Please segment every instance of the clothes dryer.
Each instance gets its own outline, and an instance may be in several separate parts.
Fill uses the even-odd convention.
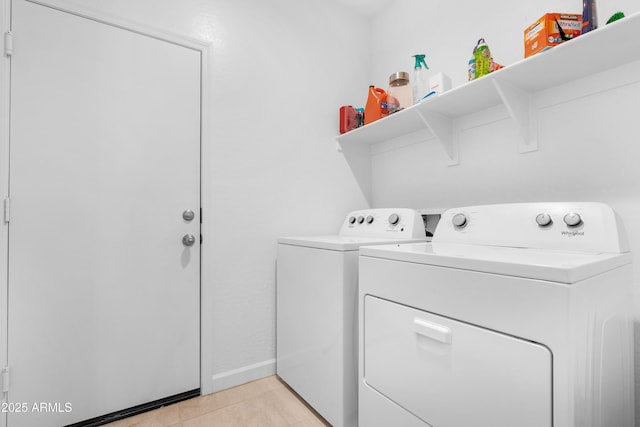
[[[338,234],[322,236],[284,237],[278,239],[277,263],[276,370],[278,375],[325,419],[335,427],[357,427],[357,307],[358,251],[361,245],[387,244],[395,242],[426,241],[425,222],[419,213],[410,209],[371,209],[349,213]]]
[[[537,203],[466,207],[445,211],[431,243],[399,244],[361,248],[359,296],[359,407],[360,427],[462,427],[623,427],[634,426],[632,288],[631,258],[621,224],[610,207],[595,203]]]

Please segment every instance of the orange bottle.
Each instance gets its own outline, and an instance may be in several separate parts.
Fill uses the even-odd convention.
[[[386,91],[380,88],[375,88],[372,84],[369,88],[369,93],[365,108],[364,121],[365,125],[373,122],[387,116],[388,115],[387,100],[387,95]]]

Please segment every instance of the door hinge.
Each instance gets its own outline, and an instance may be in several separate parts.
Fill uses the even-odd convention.
[[[13,54],[13,37],[14,39],[13,32],[9,31],[5,33],[4,42],[4,48],[5,56],[10,58]]]
[[[10,200],[9,198],[5,198],[4,201],[4,219],[5,223],[9,223],[10,219]]]
[[[2,378],[2,392],[5,393],[9,391],[10,381],[10,369],[8,366],[4,366],[6,367],[3,367],[1,372]]]

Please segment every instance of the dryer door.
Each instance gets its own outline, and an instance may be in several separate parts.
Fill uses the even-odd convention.
[[[442,427],[479,426],[506,427],[550,427],[552,422],[552,359],[550,351],[544,346],[367,295],[364,306],[364,376],[366,384],[432,426]]]

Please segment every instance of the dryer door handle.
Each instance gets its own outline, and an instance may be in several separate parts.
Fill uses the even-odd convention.
[[[452,340],[452,333],[451,329],[443,325],[438,324],[419,318],[414,318],[414,331],[415,333],[429,338],[445,344],[450,344]]]

